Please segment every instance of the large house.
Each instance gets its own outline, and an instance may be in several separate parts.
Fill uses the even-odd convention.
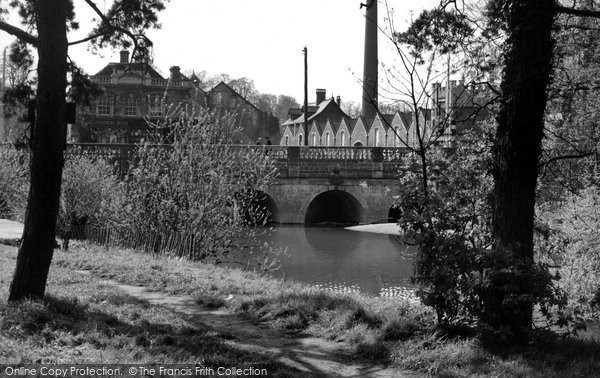
[[[77,122],[71,129],[69,138],[71,142],[120,143],[136,143],[145,137],[150,130],[148,124],[161,118],[167,106],[197,106],[206,107],[219,113],[230,112],[241,131],[235,138],[237,143],[254,143],[258,137],[279,138],[277,119],[254,106],[226,84],[222,82],[209,91],[201,89],[197,78],[194,74],[189,78],[182,74],[178,66],[170,67],[170,77],[165,78],[150,65],[145,63],[130,62],[128,51],[121,51],[119,63],[110,63],[90,78],[101,87],[103,93],[93,99],[90,106],[79,106]]]

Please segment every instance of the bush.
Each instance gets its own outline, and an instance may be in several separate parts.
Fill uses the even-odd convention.
[[[24,221],[29,188],[29,158],[27,150],[18,149],[11,145],[0,145],[0,217],[22,222]]]
[[[543,226],[545,231],[537,240],[537,252],[540,259],[545,259],[549,263],[558,267],[557,272],[561,277],[560,285],[568,295],[568,307],[576,313],[589,316],[600,316],[598,298],[600,298],[600,255],[597,250],[600,243],[600,236],[597,231],[600,227],[600,189],[595,186],[590,186],[575,194],[570,194],[559,203],[548,203],[538,207],[540,222]]]
[[[84,239],[86,226],[104,227],[118,222],[125,200],[124,187],[115,171],[115,167],[110,164],[103,158],[89,154],[80,150],[69,153],[66,158],[63,173],[59,214],[57,222],[57,236],[63,240],[63,248],[67,250],[69,239]]]
[[[138,148],[127,182],[127,205],[121,221],[126,226],[142,233],[159,235],[159,239],[169,238],[173,234],[188,236],[193,247],[188,257],[194,259],[219,258],[227,254],[236,246],[241,234],[244,221],[239,209],[247,208],[246,203],[251,202],[259,189],[274,176],[275,170],[271,161],[262,151],[243,146],[231,146],[233,138],[239,130],[234,126],[233,117],[220,117],[206,110],[180,111],[175,110],[155,126],[163,138],[142,143]]]
[[[517,260],[509,253],[494,249],[491,229],[492,201],[491,153],[489,148],[482,143],[483,138],[475,137],[470,143],[465,142],[449,155],[439,151],[430,153],[428,185],[427,193],[422,188],[422,178],[421,174],[408,173],[403,180],[401,193],[397,199],[397,205],[401,211],[400,225],[404,232],[405,238],[419,248],[414,265],[414,282],[420,285],[417,293],[425,305],[431,306],[436,311],[438,325],[445,329],[479,328],[494,335],[494,339],[505,341],[521,335],[511,335],[510,327],[500,322],[508,318],[521,316],[527,317],[533,303],[552,324],[565,325],[571,318],[564,313],[565,295],[556,284],[557,277],[549,272],[548,266],[542,263],[526,264]],[[512,311],[504,315],[502,311]]]

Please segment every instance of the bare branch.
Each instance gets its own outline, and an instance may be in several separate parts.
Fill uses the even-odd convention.
[[[97,38],[108,34],[110,32],[106,31],[108,32],[103,32],[94,34],[82,39],[71,42],[68,43],[69,46],[75,45],[93,40]]]

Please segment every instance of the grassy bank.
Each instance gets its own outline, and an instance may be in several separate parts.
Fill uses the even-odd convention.
[[[226,343],[227,335],[221,335],[204,326],[200,320],[177,313],[159,306],[153,306],[120,293],[110,286],[100,284],[94,277],[73,273],[72,269],[60,263],[80,254],[66,254],[58,252],[49,276],[47,298],[43,301],[29,301],[19,304],[6,304],[7,294],[16,259],[16,248],[0,245],[0,363],[115,363],[148,364],[188,363],[210,367],[227,366],[252,367],[260,366],[275,374],[301,377],[305,375],[276,362],[264,355],[234,348]]]
[[[14,265],[14,248],[0,247],[2,263],[0,283],[1,288],[0,361],[28,361],[48,357],[70,361],[136,361],[206,361],[210,363],[237,362],[256,363],[257,358],[277,369],[285,369],[262,357],[234,350],[227,346],[218,335],[212,335],[199,323],[167,310],[125,297],[83,276],[70,273],[74,270],[91,270],[94,277],[102,277],[129,284],[147,286],[153,290],[194,296],[201,302],[216,306],[224,306],[291,333],[303,332],[342,342],[359,357],[372,359],[426,374],[449,376],[534,376],[542,377],[592,376],[600,370],[600,332],[589,331],[572,339],[537,338],[530,346],[516,352],[485,349],[476,338],[460,338],[434,331],[432,315],[425,309],[410,304],[365,296],[349,296],[322,292],[304,285],[277,280],[243,271],[101,247],[79,246],[68,252],[56,252],[49,282],[49,299],[44,303],[27,303],[15,307],[5,306],[9,275]],[[189,333],[192,341],[173,346],[173,341],[187,340]]]

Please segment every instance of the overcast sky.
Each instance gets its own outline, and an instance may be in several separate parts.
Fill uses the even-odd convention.
[[[254,80],[257,90],[266,93],[291,95],[301,102],[303,98],[303,61],[302,48],[307,45],[309,53],[309,101],[314,101],[315,88],[326,88],[328,97],[341,95],[342,100],[361,101],[361,88],[356,78],[362,76],[364,33],[364,8],[359,10],[360,0],[171,0],[159,17],[163,29],[150,31],[149,35],[155,44],[154,66],[166,77],[170,66],[179,65],[183,71],[207,71],[212,74],[227,73],[234,77],[247,77]],[[403,30],[412,16],[417,16],[421,10],[435,6],[440,0],[388,0],[389,7],[393,8],[395,23]],[[106,51],[99,55],[93,55],[83,46],[69,49],[70,56],[89,73],[93,74],[109,62],[118,61],[118,51]],[[75,0],[82,29],[79,34],[70,36],[69,40],[74,40],[89,29],[88,17],[82,10],[83,0]],[[380,35],[380,62],[393,62],[393,54],[384,36]],[[385,4],[380,1],[379,10],[380,26],[386,15]],[[96,0],[102,10],[105,0]],[[1,34],[5,42],[8,35]],[[106,8],[111,0],[106,0]]]

